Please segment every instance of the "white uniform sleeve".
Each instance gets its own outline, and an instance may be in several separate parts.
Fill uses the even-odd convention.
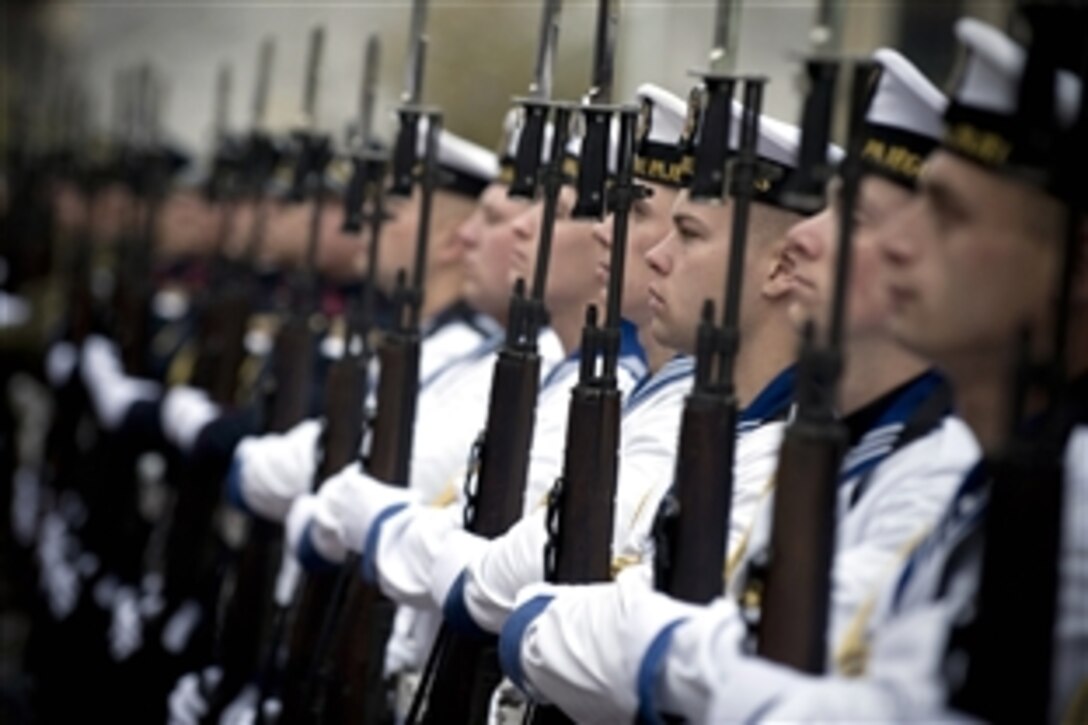
[[[190,453],[200,433],[206,425],[220,415],[221,409],[209,397],[205,391],[188,386],[175,386],[168,391],[164,397],[160,415],[161,424],[164,436],[170,443],[184,453]]]
[[[636,710],[640,660],[630,655],[648,650],[660,634],[698,609],[651,591],[648,572],[639,567],[625,570],[614,583],[561,587],[529,586],[519,598],[523,603],[508,620],[501,635],[500,654],[507,677],[541,701],[554,703],[579,723],[613,723],[630,721]]]
[[[130,377],[124,373],[118,349],[112,342],[101,336],[90,336],[83,343],[80,372],[98,420],[108,430],[115,430],[123,421],[130,408],[138,402],[156,400],[161,396],[161,386],[153,381]]]
[[[357,464],[353,463],[325,482],[316,496],[317,503],[310,518],[308,533],[302,536],[299,546],[299,556],[306,562],[308,554],[336,562],[341,561],[348,551],[352,551],[364,554],[384,522],[403,509],[415,503],[417,497],[410,490],[382,483],[362,472]]]
[[[463,568],[463,577],[439,601],[443,602],[447,620],[467,624],[487,632],[498,633],[514,608],[518,593],[526,586],[544,581],[543,557],[547,535],[545,527],[546,508],[540,507],[517,523],[502,536],[487,544],[476,558]]]
[[[438,507],[418,505],[406,507],[380,522],[371,530],[363,560],[364,576],[378,583],[384,594],[399,603],[421,608],[435,609],[437,603],[431,598],[437,563],[441,555],[454,551],[464,551],[468,557],[476,548],[478,539],[462,529],[462,515],[458,506]]]
[[[243,439],[236,449],[234,463],[227,480],[230,498],[243,504],[245,508],[271,521],[283,521],[293,500],[311,489],[316,469],[316,447],[322,428],[322,423],[314,418],[301,422],[285,434],[271,434]]]
[[[913,544],[929,532],[949,504],[958,486],[979,455],[977,446],[962,422],[949,418],[941,427],[897,451],[874,471],[867,490],[854,507],[841,518],[833,570],[830,630],[832,643],[839,643],[860,609],[869,601],[875,602],[880,592],[894,579]]]

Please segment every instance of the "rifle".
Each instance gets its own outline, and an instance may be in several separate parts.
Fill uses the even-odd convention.
[[[201,570],[213,565],[214,557],[213,514],[220,498],[217,488],[199,482],[221,479],[224,474],[223,456],[198,456],[185,474],[190,484],[179,488],[166,545],[165,577],[167,603],[172,606],[194,593]],[[202,343],[193,382],[209,391],[213,400],[226,408],[235,401],[239,369],[244,358],[244,328],[253,308],[256,291],[252,276],[221,261],[223,286],[204,314],[211,328]],[[274,45],[267,39],[261,45],[258,58],[257,79],[251,131],[239,159],[230,148],[224,150],[227,179],[219,188],[223,206],[231,205],[242,194],[255,194],[261,203],[264,186],[276,162],[274,149],[262,132],[268,88],[271,75]],[[230,210],[224,209],[219,244],[221,253],[228,234]],[[263,230],[255,223],[253,245],[259,244]],[[227,143],[225,133],[219,136]]]
[[[585,131],[583,137],[577,181],[577,200],[571,216],[575,218],[601,218],[605,215],[608,160],[610,144],[611,120],[615,108],[611,105],[615,38],[618,25],[618,4],[608,0],[598,0],[593,62],[590,89],[580,110]]]
[[[851,92],[849,149],[840,171],[842,182],[842,210],[839,216],[838,258],[827,341],[817,343],[813,323],[806,325],[799,359],[795,418],[786,429],[776,474],[770,561],[762,594],[762,608],[758,624],[758,653],[763,657],[814,674],[824,670],[836,521],[835,501],[839,471],[847,443],[847,430],[834,414],[837,386],[841,371],[846,302],[852,253],[853,218],[860,182],[860,138],[876,66],[869,61],[855,64]]]
[[[420,321],[424,291],[424,278],[433,197],[438,180],[438,148],[443,124],[441,112],[419,106],[427,41],[425,33],[426,0],[413,1],[406,87],[398,113],[400,122],[393,158],[391,194],[410,195],[416,179],[418,124],[423,117],[427,122],[423,166],[420,178],[421,202],[411,286],[404,269],[399,271],[393,298],[394,315],[393,329],[383,336],[377,352],[381,373],[376,394],[377,412],[371,433],[370,453],[363,465],[369,475],[393,485],[408,485],[419,379]],[[385,644],[391,631],[395,607],[377,588],[358,577],[358,556],[350,555],[337,576],[324,626],[318,637],[305,689],[312,721],[378,722],[386,717],[389,702],[379,695],[384,689],[382,672]],[[373,232],[369,260],[371,276],[377,269],[378,219],[371,219]],[[374,277],[366,294],[374,295]]]
[[[534,199],[537,190],[542,148],[544,142],[547,117],[550,109],[548,103],[552,90],[554,61],[558,40],[561,0],[544,0],[534,75],[527,97],[515,98],[514,102],[522,107],[522,121],[514,165],[514,175],[509,186],[508,196]]]
[[[380,48],[377,36],[370,35],[366,46],[360,115],[352,158],[353,174],[345,193],[345,230],[360,231],[363,222],[367,223],[370,236],[368,255],[368,273],[360,309],[349,310],[344,356],[331,366],[326,382],[324,406],[326,421],[322,434],[320,463],[315,478],[315,490],[358,456],[364,429],[363,402],[367,397],[370,385],[368,370],[372,355],[370,336],[374,321],[374,300],[381,226],[384,220],[383,186],[387,160],[384,154],[376,150],[371,131]],[[307,715],[306,708],[312,696],[311,662],[315,652],[324,650],[319,645],[323,627],[337,597],[338,573],[334,571],[307,574],[292,615],[288,617],[293,622],[287,644],[287,652],[282,671],[284,718],[285,722],[302,722]],[[264,716],[264,692],[258,703],[258,719]],[[271,673],[276,669],[273,662],[265,670]],[[268,677],[262,679],[262,687],[269,687]],[[276,653],[279,645],[274,643],[269,652]],[[364,213],[364,202],[369,208],[369,214]]]
[[[312,198],[313,203],[305,278],[295,280],[293,313],[277,334],[271,365],[272,388],[267,391],[270,405],[266,428],[270,432],[285,432],[305,417],[309,407],[313,346],[309,315],[316,300],[316,257],[323,200],[322,179],[330,155],[328,137],[316,133],[316,98],[319,69],[324,37],[323,28],[317,27],[311,32],[303,106],[310,129],[295,133],[298,147],[292,191],[295,199]],[[283,625],[269,612],[268,595],[281,558],[281,527],[257,518],[251,518],[246,542],[236,564],[233,588],[227,586],[216,644],[216,653],[223,666],[223,678],[209,698],[208,721],[214,721],[257,666],[259,645],[265,632]]]
[[[571,392],[563,472],[549,495],[547,522],[548,538],[544,552],[545,576],[554,583],[587,583],[609,580],[620,430],[620,394],[616,381],[623,284],[629,214],[634,202],[649,191],[633,181],[634,135],[637,112],[631,109],[620,109],[618,172],[615,184],[610,191],[609,204],[613,213],[613,234],[605,326],[597,327],[597,306],[588,306],[582,335],[579,380]],[[526,720],[534,725],[571,722],[556,706],[534,706]]]
[[[953,628],[945,666],[950,681],[948,705],[992,722],[1044,722],[1064,717],[1053,708],[1053,654],[1061,578],[1059,569],[1065,492],[1064,449],[1072,422],[1069,408],[1078,404],[1070,390],[1067,354],[1072,292],[1085,209],[1075,167],[1088,151],[1088,101],[1082,96],[1078,117],[1071,128],[1063,131],[1055,119],[1054,77],[1058,66],[1053,35],[1044,32],[1046,21],[1078,22],[1083,32],[1086,15],[1073,19],[1055,8],[1025,7],[1024,14],[1031,26],[1033,41],[1020,87],[1019,112],[1031,141],[1054,146],[1043,146],[1068,211],[1049,359],[1039,362],[1031,360],[1030,337],[1025,333],[1018,342],[1019,358],[1013,386],[1009,439],[1003,450],[985,461],[991,477],[989,504],[983,529],[984,547],[973,620]],[[1049,404],[1040,431],[1032,433],[1024,423],[1028,396],[1037,393]],[[1033,594],[1027,597],[1012,580],[1014,571],[1031,571]],[[1088,80],[1088,53],[1082,51],[1079,73],[1082,89]],[[1017,652],[1015,669],[1006,653]],[[1015,541],[1008,527],[1015,526]],[[961,667],[948,666],[957,659]]]
[[[553,104],[554,114],[551,155],[541,180],[544,202],[540,241],[530,297],[526,297],[524,280],[517,280],[512,297],[506,339],[496,361],[491,388],[486,429],[475,445],[466,487],[469,501],[464,514],[467,530],[490,539],[500,535],[521,517],[540,375],[540,360],[537,348],[537,334],[545,318],[543,302],[559,193],[563,182],[563,157],[572,108],[562,104]],[[481,722],[486,716],[488,698],[501,677],[493,640],[485,643],[453,632],[444,623],[429,657],[408,718],[408,723]]]
[[[713,302],[707,299],[697,334],[695,383],[684,405],[675,474],[675,488],[666,496],[659,519],[655,523],[655,587],[681,600],[697,603],[708,603],[721,594],[731,512],[738,405],[733,377],[734,364],[740,343],[738,327],[750,208],[753,199],[764,79],[749,79],[744,82],[744,111],[741,120],[739,153],[730,168],[730,188],[734,197],[732,236],[728,277],[725,288],[722,324],[715,324]]]
[[[442,128],[442,115],[434,111],[424,111],[427,123],[421,206],[412,287],[406,287],[406,275],[401,271],[394,296],[394,329],[384,336],[378,351],[381,372],[377,392],[377,415],[372,432],[370,453],[365,468],[370,475],[387,483],[405,485],[409,478],[419,377],[420,333],[419,328],[423,289],[423,277],[433,195],[438,181],[438,146]],[[385,646],[392,629],[396,606],[382,595],[376,583],[368,583],[358,575],[358,560],[354,556],[348,563],[349,579],[340,616],[346,633],[341,637],[339,651],[334,654],[341,677],[339,689],[333,691],[336,719],[349,722],[378,723],[388,716],[389,702],[377,693],[384,693],[383,670]]]

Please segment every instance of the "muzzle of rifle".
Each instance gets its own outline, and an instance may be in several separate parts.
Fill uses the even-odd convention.
[[[783,192],[783,199],[791,207],[807,214],[814,214],[824,207],[825,199],[825,188],[834,171],[827,157],[827,151],[830,140],[836,81],[842,61],[836,59],[815,58],[805,61],[808,89],[802,113],[802,134],[798,159],[798,167],[789,185]]]
[[[406,197],[411,195],[415,180],[415,173],[417,160],[418,126],[422,113],[420,109],[413,107],[402,107],[398,112],[400,125],[394,148],[392,172],[392,180],[389,193],[398,196]]]
[[[714,75],[702,75],[705,93],[696,133],[693,177],[689,192],[690,198],[695,201],[721,202],[725,194],[726,166],[732,122],[732,102],[737,80],[732,76]]]
[[[509,187],[508,196],[516,198],[534,199],[537,191],[546,124],[550,106],[547,102],[530,99],[522,99],[518,101],[523,109],[523,119],[515,157],[514,175]]]
[[[576,183],[577,200],[571,216],[577,219],[602,219],[606,211],[606,186],[608,179],[607,169],[611,130],[611,118],[616,109],[611,106],[585,106],[580,109],[584,121],[585,129],[580,155],[579,171]]]

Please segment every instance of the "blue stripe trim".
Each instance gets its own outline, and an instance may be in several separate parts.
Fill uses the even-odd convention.
[[[625,406],[627,411],[636,407],[662,390],[679,382],[690,381],[694,373],[694,360],[688,356],[680,356],[673,359],[659,370],[656,374],[648,376],[639,381],[629,396]]]
[[[664,721],[661,717],[656,699],[657,684],[664,671],[664,659],[668,653],[674,630],[688,619],[683,617],[668,624],[654,637],[640,663],[637,676],[638,714],[637,722],[641,725],[663,725]]]
[[[524,671],[521,664],[520,651],[525,632],[534,620],[544,611],[555,597],[548,595],[540,595],[531,599],[516,609],[507,620],[502,629],[498,650],[500,664],[506,676],[522,691],[526,692]]]
[[[632,358],[639,361],[642,371],[645,372],[649,367],[648,357],[638,337],[638,329],[636,325],[628,320],[621,318],[620,325],[620,336],[619,359]]]
[[[484,340],[469,352],[449,360],[419,382],[419,386],[421,390],[431,385],[453,369],[469,362],[474,362],[494,353],[498,350],[504,339],[502,335],[496,335]]]
[[[467,572],[463,570],[446,596],[443,606],[443,615],[446,622],[453,631],[475,640],[484,641],[494,640],[495,635],[479,626],[468,610],[464,595]]]
[[[361,566],[361,575],[367,583],[375,586],[378,582],[377,559],[381,530],[388,520],[407,507],[407,503],[402,502],[387,507],[376,517],[366,537],[363,548]]]
[[[306,524],[295,555],[303,568],[309,572],[318,572],[331,570],[336,567],[336,563],[322,556],[313,543],[312,534],[313,522],[311,521]]]
[[[794,366],[790,366],[781,372],[741,411],[739,421],[741,425],[750,424],[759,424],[765,421],[775,419],[785,415],[793,401],[796,375],[796,370]]]
[[[243,486],[243,468],[241,459],[237,456],[232,458],[226,478],[226,493],[228,502],[236,508],[251,516],[256,516],[255,512],[249,507],[245,500]]]
[[[930,371],[923,374],[891,402],[874,425],[846,455],[840,471],[839,483],[843,484],[867,474],[878,466],[897,449],[899,437],[907,426],[907,422],[917,409],[932,395],[935,388],[943,383],[939,375]]]

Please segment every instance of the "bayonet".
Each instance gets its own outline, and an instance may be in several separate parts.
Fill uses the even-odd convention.
[[[319,70],[323,53],[324,41],[324,29],[321,25],[312,29],[307,60],[307,72],[304,92],[303,111],[307,128],[312,131],[316,128],[317,95],[319,83]]]
[[[256,131],[263,129],[266,119],[268,96],[275,53],[275,40],[266,37],[261,43],[258,54],[257,81],[255,88],[253,105],[252,128]]]
[[[602,0],[598,3],[591,83],[587,96],[588,102],[596,104],[610,104],[612,99],[614,68],[614,54],[619,15],[618,3],[611,0]]]
[[[544,0],[539,35],[533,79],[529,88],[529,98],[541,100],[551,99],[553,84],[553,70],[559,32],[559,22],[562,0]]]
[[[372,128],[380,55],[380,40],[376,34],[371,34],[367,40],[364,56],[363,83],[360,98],[359,118],[354,130],[352,164],[352,175],[344,195],[344,221],[342,227],[344,231],[358,232],[362,229],[363,217],[363,204],[371,178],[380,168],[383,175],[385,165],[384,158],[380,164],[376,164],[369,151],[373,141]],[[376,241],[371,239],[371,248],[376,247]],[[371,291],[368,286],[367,295]]]
[[[427,11],[428,7],[427,0],[413,0],[410,23],[409,44],[409,51],[405,71],[405,86],[402,96],[402,102],[406,105],[418,105],[422,96],[426,55],[429,40],[426,34]]]
[[[232,74],[231,67],[227,64],[222,64],[219,69],[217,75],[213,114],[213,139],[217,148],[225,141],[228,132],[230,99],[232,90]]]
[[[709,67],[712,73],[727,73],[732,72],[736,58],[736,34],[739,5],[731,0],[719,0],[717,4],[715,14],[712,47],[708,57]]]
[[[372,34],[368,37],[364,55],[363,82],[360,98],[360,104],[358,126],[359,141],[365,146],[371,142],[373,135],[373,117],[376,104],[376,88],[378,80],[380,57],[380,39],[376,34]]]

